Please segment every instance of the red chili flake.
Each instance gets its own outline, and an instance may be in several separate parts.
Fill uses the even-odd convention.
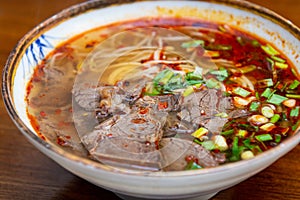
[[[140,114],[144,114],[148,113],[149,109],[147,108],[140,108],[139,114],[140,112]]]
[[[111,133],[107,134],[107,137],[112,137],[113,135],[114,134]]]
[[[142,118],[135,118],[137,119],[132,119],[131,122],[137,124],[142,124],[146,122],[146,120]]]
[[[46,117],[46,113],[43,111],[41,111],[40,114],[40,116],[45,117]]]
[[[66,139],[71,139],[71,136],[68,135],[64,137],[66,137]]]
[[[65,146],[66,145],[66,141],[60,136],[57,136],[57,144],[62,145],[60,146]]]
[[[71,112],[72,114],[73,110],[72,107],[71,109],[70,107],[69,112]]]
[[[88,43],[85,45],[85,48],[91,48],[95,46],[96,43],[97,45],[97,41],[92,41]]]
[[[158,104],[158,108],[159,110],[163,110],[167,108],[168,108],[168,102],[167,101],[165,102],[159,102]]]

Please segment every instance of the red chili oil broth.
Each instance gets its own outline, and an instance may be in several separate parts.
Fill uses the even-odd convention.
[[[76,134],[76,130],[72,121],[72,94],[71,92],[75,77],[80,71],[78,66],[89,52],[93,50],[96,45],[113,34],[125,30],[141,27],[161,27],[170,29],[179,30],[178,27],[189,26],[205,28],[201,32],[215,39],[214,43],[215,47],[211,46],[212,51],[218,51],[220,55],[216,58],[229,60],[242,66],[256,65],[256,69],[246,74],[254,83],[258,80],[272,78],[272,74],[268,68],[268,62],[266,59],[269,55],[262,50],[261,46],[267,44],[267,42],[250,34],[229,26],[222,24],[218,24],[199,20],[180,18],[144,18],[139,20],[120,22],[90,30],[80,34],[64,42],[54,49],[36,68],[32,78],[27,87],[27,95],[26,100],[28,104],[28,115],[34,129],[38,132],[40,137],[45,140],[49,140],[67,149],[80,155],[84,148]],[[280,50],[274,48],[280,53],[279,57],[286,60],[289,68],[285,70],[281,69],[276,69],[278,78],[281,84],[286,84],[290,85],[293,81],[298,79],[292,71],[296,69]],[[61,66],[56,66],[57,70],[53,68],[53,73],[57,73],[57,82],[51,79],[47,79],[47,70],[54,55]],[[223,82],[229,91],[240,85],[227,79]],[[274,146],[274,143],[264,142],[257,145],[264,151]],[[231,50],[212,50],[218,45],[231,46]],[[296,124],[300,117],[293,117],[289,119],[291,126]],[[279,134],[283,127],[279,127],[273,131],[272,135]],[[266,89],[255,87],[255,91],[261,94]],[[234,123],[225,129],[234,128],[236,132],[238,124]],[[290,130],[287,134],[282,136],[283,139],[295,133]],[[231,149],[233,138],[226,138]],[[296,94],[300,94],[300,88],[298,87],[292,91]],[[284,96],[286,92],[278,90],[276,94]],[[292,108],[284,108],[286,113],[290,113]],[[262,134],[267,133],[260,129],[256,134]],[[300,102],[297,99],[296,106],[300,106]],[[260,110],[252,113],[255,114],[260,114]],[[205,41],[205,45],[210,46],[209,42]],[[199,56],[204,53],[199,49]],[[237,37],[243,39],[238,42]],[[56,87],[54,91],[50,89]],[[63,98],[58,96],[63,94]],[[265,100],[263,98],[256,101]],[[236,77],[240,76],[237,72]],[[239,144],[242,145],[240,139]],[[241,121],[248,121],[244,119]]]

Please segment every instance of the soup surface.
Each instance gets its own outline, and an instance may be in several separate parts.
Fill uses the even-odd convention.
[[[83,33],[61,44],[37,66],[31,81],[28,85],[28,115],[40,137],[73,153],[93,159],[110,165],[147,170],[162,170],[167,171],[199,169],[252,158],[261,153],[280,144],[284,139],[294,134],[299,125],[299,116],[300,102],[299,83],[295,69],[280,51],[265,41],[226,25],[188,19],[169,18],[151,19],[148,18],[114,24]]]

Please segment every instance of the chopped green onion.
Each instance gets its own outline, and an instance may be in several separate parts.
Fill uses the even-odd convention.
[[[252,150],[254,147],[255,146],[251,145],[251,140],[252,139],[248,138],[244,140],[243,143],[245,146],[246,148],[247,146],[247,148]]]
[[[216,75],[216,78],[220,81],[224,81],[229,75],[227,70],[225,69],[219,69],[221,70],[216,70],[208,72],[211,74]]]
[[[273,60],[281,63],[285,63],[287,61],[279,57],[274,55],[275,56],[271,56],[271,57]]]
[[[258,87],[260,88],[264,88],[269,87],[274,85],[273,82],[273,81],[270,77],[269,79],[265,79],[257,81]]]
[[[241,73],[246,74],[244,73],[248,73],[255,70],[257,67],[254,65],[249,65],[247,66],[246,66],[238,68],[239,69]]]
[[[204,42],[205,44],[204,40],[193,40],[191,41],[182,43],[181,46],[183,48],[194,48],[200,46],[204,46]]]
[[[233,93],[234,93],[243,97],[246,97],[252,93],[240,87],[238,87],[233,89]]]
[[[185,78],[187,79],[185,80],[201,80],[203,79],[202,75],[203,71],[203,69],[199,67],[196,67],[194,71],[192,72],[187,73]]]
[[[288,64],[283,63],[279,62],[275,62],[275,66],[281,69],[287,69],[288,68]]]
[[[225,136],[230,135],[234,133],[234,129],[229,129],[231,130],[224,131],[220,133],[220,134]]]
[[[211,89],[214,88],[218,88],[219,87],[219,83],[216,79],[212,78],[208,79],[206,82],[206,86]]]
[[[275,134],[275,142],[278,143],[281,141],[281,135],[277,134]]]
[[[271,69],[274,70],[274,68],[275,62],[271,59],[268,57],[266,57],[266,59],[271,66]]]
[[[257,111],[260,105],[260,102],[254,101],[252,102],[251,102],[249,110],[252,112]]]
[[[183,95],[184,97],[188,96],[194,92],[194,90],[193,86],[189,86],[184,90]]]
[[[300,99],[300,95],[296,94],[286,94],[285,96],[289,98]]]
[[[256,139],[261,142],[273,140],[272,136],[269,134],[261,134],[263,135],[259,135],[255,136]]]
[[[240,154],[239,156],[240,152],[240,149],[238,145],[239,139],[238,137],[234,137],[232,145],[232,157],[229,159],[232,161],[236,161],[240,159]]]
[[[280,118],[280,115],[278,114],[274,114],[272,118],[271,117],[270,122],[275,124]]]
[[[294,76],[298,77],[298,74],[294,68],[291,68],[291,72],[292,72]]]
[[[145,94],[145,95],[152,96],[156,96],[160,94],[160,90],[159,92],[154,86],[153,83],[150,83],[146,85]]]
[[[260,93],[256,91],[255,94],[256,99],[259,100],[260,100],[259,94]]]
[[[292,127],[292,131],[295,131],[298,127],[300,123],[300,120],[298,120]]]
[[[185,168],[185,170],[190,170],[201,169],[202,167],[196,163],[192,161],[190,162],[189,162]]]
[[[205,50],[204,55],[204,56],[215,57],[219,57],[220,55],[219,51],[215,51]]]
[[[272,94],[272,90],[270,88],[266,88],[262,94],[261,95],[262,97],[269,98]]]
[[[166,69],[164,70],[159,73],[154,77],[153,81],[155,85],[165,85],[170,79],[174,74],[174,72],[173,71],[169,69]]]
[[[267,132],[269,132],[273,130],[273,129],[277,127],[272,123],[267,123],[263,125],[259,128]]]
[[[270,44],[267,44],[260,47],[267,53],[267,54],[271,56],[278,55],[280,54],[278,51],[273,48]]]
[[[256,40],[252,40],[251,43],[251,45],[255,47],[259,47],[261,44]]]
[[[228,114],[224,112],[220,112],[220,113],[215,114],[216,117],[227,118],[228,116]]]
[[[297,106],[290,111],[290,116],[293,117],[298,117],[299,113],[299,111],[300,107],[298,106]]]
[[[274,110],[269,106],[263,106],[261,110],[262,113],[265,117],[270,118],[274,116]]]
[[[288,99],[288,98],[285,97],[280,95],[274,94],[266,101],[269,103],[276,104],[274,105],[279,105],[284,101]]]
[[[202,127],[200,128],[193,133],[191,135],[196,138],[201,139],[202,136],[208,133],[208,130],[206,128]]]
[[[237,36],[236,39],[238,43],[242,46],[246,45],[245,44],[245,43],[242,37],[241,36]]]
[[[201,144],[205,149],[211,151],[209,150],[214,150],[216,148],[215,143],[211,140],[206,140],[208,141],[203,141]]]
[[[291,86],[290,84],[289,89],[292,89],[293,90],[297,88],[300,84],[300,82],[298,80],[294,80],[292,84],[291,82]]]
[[[241,138],[245,138],[247,136],[248,132],[245,130],[239,129],[236,135],[237,136]]]
[[[177,73],[178,74],[174,74],[167,83],[167,84],[164,85],[164,90],[169,91],[171,91],[182,88],[184,87],[183,76],[182,78],[181,74]]]

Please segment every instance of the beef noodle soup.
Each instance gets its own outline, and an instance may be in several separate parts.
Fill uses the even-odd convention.
[[[38,65],[28,86],[28,115],[40,137],[81,156],[88,156],[93,159],[106,164],[136,169],[172,171],[198,169],[216,166],[227,163],[250,159],[263,152],[278,145],[285,139],[293,135],[299,126],[300,93],[298,76],[294,66],[289,61],[278,49],[267,42],[227,25],[188,19],[162,18],[158,19],[143,19],[113,24],[83,33],[61,44]]]

